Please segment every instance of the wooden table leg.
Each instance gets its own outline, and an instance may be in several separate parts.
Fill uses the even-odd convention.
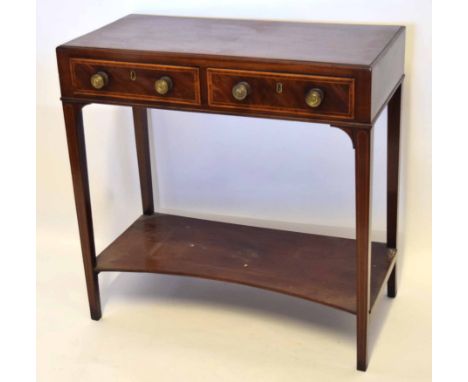
[[[136,147],[138,163],[143,212],[146,215],[151,215],[154,213],[153,190],[152,183],[151,164],[148,127],[148,112],[146,108],[140,107],[133,107],[133,113]]]
[[[402,85],[400,85],[389,102],[388,106],[387,161],[387,246],[395,250],[397,246],[397,223],[398,191],[399,157],[400,132],[401,98],[401,91]],[[396,262],[387,283],[387,295],[392,298],[396,297],[397,292],[396,267]]]
[[[101,308],[98,278],[98,272],[95,271],[96,259],[91,208],[86,155],[82,113],[83,104],[71,103],[63,103],[63,107],[69,155],[75,199],[81,245],[87,288],[88,297],[91,316],[92,320],[99,320],[101,317]]]
[[[371,190],[371,161],[372,129],[356,129],[355,134],[355,158],[356,180],[356,262],[357,275],[356,279],[357,297],[357,307],[356,311],[357,317],[357,369],[363,371],[367,370],[368,358],[368,332],[370,293],[371,248],[370,244]]]

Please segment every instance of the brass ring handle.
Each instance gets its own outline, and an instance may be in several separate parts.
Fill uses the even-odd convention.
[[[163,95],[167,94],[172,88],[173,87],[173,83],[171,78],[167,76],[164,76],[156,80],[154,85],[155,89],[158,94]]]
[[[94,88],[99,90],[103,88],[108,84],[109,80],[108,74],[102,71],[99,71],[91,76],[90,80],[91,84]]]
[[[251,92],[251,88],[249,84],[247,82],[243,81],[242,81],[233,86],[232,90],[232,94],[235,99],[239,101],[243,101],[250,93]]]
[[[309,107],[314,108],[318,107],[322,102],[324,97],[324,94],[322,90],[317,88],[313,88],[306,94],[305,101],[306,103]]]

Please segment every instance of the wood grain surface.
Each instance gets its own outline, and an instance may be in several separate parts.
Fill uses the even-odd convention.
[[[97,271],[108,271],[146,272],[185,275],[234,282],[263,288],[301,297],[353,313],[356,313],[356,265],[355,244],[354,240],[216,222],[162,214],[155,214],[151,216],[142,216],[97,257]],[[392,253],[384,243],[373,243],[372,286],[372,305],[381,289],[393,259]]]
[[[66,43],[67,46],[127,50],[135,50],[178,53],[217,55],[320,62],[336,64],[361,65],[367,66],[372,64],[384,48],[401,28],[400,26],[366,25],[333,24],[321,23],[230,19],[158,16],[133,14],[122,18],[104,27]]]

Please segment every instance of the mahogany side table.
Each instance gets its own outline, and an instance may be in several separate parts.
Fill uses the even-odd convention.
[[[108,271],[161,273],[193,276],[244,284],[289,294],[330,306],[356,315],[357,331],[357,369],[366,370],[368,363],[368,324],[375,304],[386,283],[388,297],[396,296],[396,245],[401,89],[404,73],[405,28],[399,26],[352,25],[129,15],[102,28],[59,46],[57,52],[63,108],[90,311],[93,320],[101,319],[98,273]],[[229,224],[163,214],[154,212],[147,116],[147,108],[155,108],[323,123],[341,129],[350,137],[355,153],[356,221],[356,240]],[[91,103],[132,106],[143,213],[130,227],[97,256],[95,250],[82,113],[82,107]],[[387,180],[387,243],[370,242],[370,208],[373,125],[386,106],[388,111]]]

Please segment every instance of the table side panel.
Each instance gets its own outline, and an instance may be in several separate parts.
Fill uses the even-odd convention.
[[[374,121],[388,101],[389,97],[404,74],[405,44],[405,29],[403,26],[399,32],[372,66],[371,103],[371,121]]]

